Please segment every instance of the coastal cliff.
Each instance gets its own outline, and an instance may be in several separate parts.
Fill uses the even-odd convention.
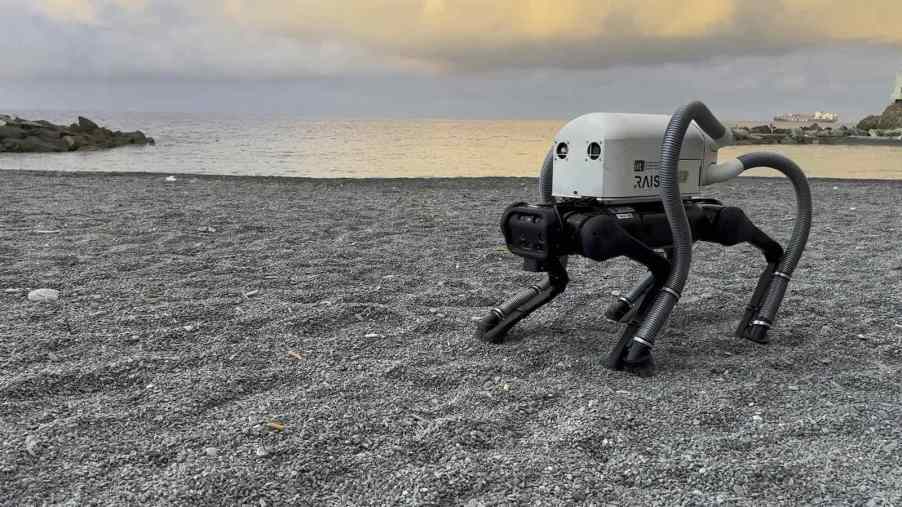
[[[101,127],[89,119],[79,116],[77,122],[68,126],[56,125],[45,120],[32,121],[0,114],[0,152],[25,153],[46,153],[76,151],[88,151],[114,148],[127,145],[155,145],[155,140],[140,131],[129,132],[113,131],[107,128]]]
[[[902,130],[902,102],[897,101],[887,107],[881,115],[875,115],[867,116],[858,123],[858,128],[864,130],[871,130],[878,129],[889,130],[898,129]]]

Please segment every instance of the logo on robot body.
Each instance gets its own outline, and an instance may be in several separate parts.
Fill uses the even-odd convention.
[[[640,189],[655,188],[659,187],[660,183],[660,179],[658,174],[647,174],[645,175],[634,175],[634,189]]]
[[[644,160],[635,160],[633,168],[636,173],[642,172],[643,173],[648,172],[648,174],[639,175],[637,174],[633,176],[634,180],[633,189],[641,189],[658,188],[660,185],[660,176],[656,173],[661,163],[655,162],[648,162]],[[678,171],[678,178],[680,184],[685,183],[688,179],[689,171]]]

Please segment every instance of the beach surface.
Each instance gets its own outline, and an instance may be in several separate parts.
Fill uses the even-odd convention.
[[[622,258],[602,264],[573,258],[568,292],[512,330],[507,343],[493,346],[473,340],[474,319],[540,276],[519,271],[520,261],[505,249],[497,222],[506,204],[536,198],[534,178],[330,180],[177,175],[97,174],[3,171],[0,199],[0,504],[85,503],[271,504],[590,503],[635,504],[815,504],[900,505],[902,477],[902,181],[811,180],[815,209],[811,238],[766,347],[731,335],[764,262],[749,246],[696,245],[689,285],[656,346],[657,376],[642,379],[602,367],[621,327],[602,318],[604,307],[645,273]],[[784,243],[792,226],[794,198],[788,181],[771,178],[745,178],[712,187],[707,195],[742,208],[764,229]],[[25,296],[37,287],[60,290],[58,302],[36,303]]]

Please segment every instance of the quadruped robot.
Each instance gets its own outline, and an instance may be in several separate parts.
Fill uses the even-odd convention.
[[[584,115],[566,124],[558,133],[546,157],[539,176],[541,204],[514,203],[504,211],[500,225],[509,251],[523,258],[523,270],[548,273],[546,278],[490,311],[477,325],[476,338],[499,344],[512,326],[565,291],[569,280],[566,270],[568,255],[580,255],[599,262],[623,255],[647,267],[649,272],[638,285],[607,307],[605,317],[628,324],[608,358],[608,367],[647,376],[654,373],[653,345],[683,290],[690,267],[693,241],[701,240],[729,246],[747,242],[761,251],[767,263],[737,328],[736,336],[765,344],[794,270],[805,248],[811,224],[812,204],[806,176],[793,161],[777,153],[757,152],[718,163],[718,148],[733,144],[732,131],[722,125],[702,102],[693,102],[677,110],[672,116],[660,115],[596,113]],[[793,183],[797,204],[794,228],[786,249],[753,224],[741,209],[698,196],[702,187],[734,178],[747,169],[767,166],[784,174]]]

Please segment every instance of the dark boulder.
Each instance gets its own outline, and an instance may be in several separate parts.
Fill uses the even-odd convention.
[[[81,116],[78,116],[78,127],[82,130],[87,131],[91,131],[96,130],[100,128],[96,123],[89,119]]]
[[[0,140],[7,139],[20,139],[24,138],[27,134],[25,130],[18,127],[9,125],[0,126]]]
[[[750,133],[748,129],[742,128],[733,128],[732,131],[735,141],[744,141],[749,139]]]
[[[48,153],[69,151],[64,142],[58,143],[53,143],[41,138],[31,136],[23,139],[4,140],[4,145],[5,151],[23,153]]]

